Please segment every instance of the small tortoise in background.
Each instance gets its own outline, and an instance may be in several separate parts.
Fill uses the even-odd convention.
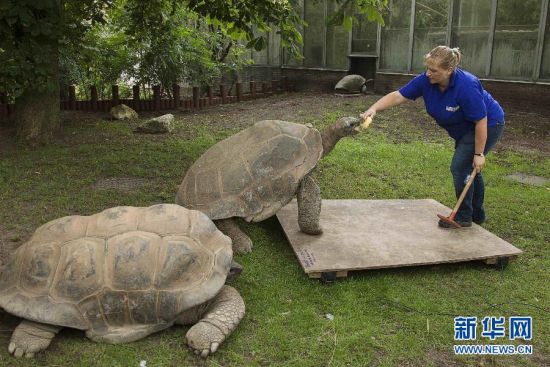
[[[311,126],[278,120],[268,120],[262,121],[214,145],[200,157],[188,170],[179,188],[175,202],[190,209],[200,210],[213,219],[217,227],[232,239],[234,252],[250,252],[253,243],[239,228],[232,218],[240,217],[249,222],[258,222],[270,217],[287,204],[296,194],[298,203],[298,219],[300,228],[304,233],[313,234],[323,233],[318,223],[321,210],[320,188],[310,174],[321,158],[329,153],[341,138],[357,134],[360,130],[361,119],[353,117],[343,117],[321,133]]]
[[[347,75],[340,80],[335,86],[335,91],[339,93],[350,94],[356,94],[360,93],[367,94],[367,83],[372,82],[372,79],[366,80],[362,75],[350,74],[352,75]]]
[[[84,330],[88,338],[98,342],[123,343],[137,340],[176,324],[194,324],[187,333],[186,338],[189,347],[204,357],[214,352],[236,327],[245,313],[244,302],[236,290],[224,284],[228,276],[241,270],[232,260],[231,240],[217,229],[209,218],[201,212],[189,210],[174,204],[162,204],[145,208],[127,207],[115,207],[91,216],[70,216],[51,221],[38,228],[30,240],[18,249],[3,269],[0,279],[0,308],[24,319],[14,331],[8,349],[16,357],[25,356],[30,357],[46,348],[62,326]]]

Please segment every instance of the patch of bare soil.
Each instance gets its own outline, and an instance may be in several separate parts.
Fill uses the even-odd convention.
[[[200,124],[209,130],[218,131],[230,129],[241,130],[261,120],[268,119],[278,119],[303,123],[314,122],[329,113],[337,111],[343,114],[356,115],[364,111],[381,96],[370,95],[343,98],[333,94],[293,93],[258,100],[212,107],[198,111],[175,111],[174,116],[185,125],[178,134],[183,137],[193,137],[187,125]],[[386,130],[394,141],[401,142],[419,138],[423,138],[429,141],[448,139],[446,134],[426,113],[423,102],[419,100],[377,114],[371,128]],[[506,115],[506,128],[501,142],[497,145],[497,149],[508,149],[520,152],[540,151],[546,156],[550,155],[550,114],[546,115],[515,110],[507,110],[505,105]]]
[[[517,111],[505,111],[506,126],[502,140],[500,144],[501,148],[505,147],[512,150],[520,152],[526,152],[541,151],[545,157],[550,156],[550,107],[549,114],[544,115],[536,113]]]
[[[506,179],[517,182],[529,185],[544,187],[550,180],[544,177],[539,176],[529,175],[519,173],[517,174],[513,174],[505,176]]]
[[[333,94],[309,93],[289,93],[251,101],[215,106],[196,111],[191,111],[182,109],[154,112],[141,112],[140,119],[133,121],[119,121],[121,125],[132,129],[145,119],[167,113],[173,113],[180,127],[174,134],[183,139],[193,139],[197,133],[197,127],[214,133],[241,130],[261,120],[270,119],[277,119],[305,123],[314,123],[331,113],[335,113],[335,118],[344,115],[357,115],[365,110],[381,96],[376,95],[341,97]],[[395,142],[406,142],[417,139],[424,139],[428,141],[441,141],[448,138],[446,134],[426,113],[423,102],[419,100],[377,114],[371,128],[383,131]],[[497,145],[496,150],[508,149],[519,152],[542,152],[544,156],[550,156],[550,113],[546,115],[535,113],[508,109],[504,106],[506,116],[506,127],[502,141]],[[99,112],[64,111],[62,115],[63,125],[70,128],[71,132],[61,132],[56,138],[56,142],[65,145],[74,145],[85,143],[101,142],[109,139],[110,131],[97,131],[93,126],[101,126],[102,122],[112,121],[108,113]],[[0,151],[13,148],[13,128],[3,127],[0,131]],[[174,135],[167,134],[142,136],[135,134],[136,139],[160,141]],[[84,131],[80,132],[77,127],[83,127]]]

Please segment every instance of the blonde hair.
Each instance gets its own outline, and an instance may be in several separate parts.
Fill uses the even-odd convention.
[[[451,48],[447,46],[438,46],[433,48],[429,53],[424,56],[424,61],[425,65],[429,60],[434,60],[439,67],[446,69],[452,68],[453,70],[459,65],[461,58],[461,53],[458,47],[454,48]]]

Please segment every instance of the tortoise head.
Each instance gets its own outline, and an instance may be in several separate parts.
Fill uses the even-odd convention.
[[[243,269],[243,267],[239,264],[233,260],[231,264],[230,269],[227,276],[226,281],[227,282],[231,282],[235,279],[242,273]]]
[[[322,138],[323,152],[323,157],[330,153],[339,140],[344,137],[356,135],[360,132],[360,124],[362,123],[362,119],[355,117],[343,117],[338,119],[335,123],[327,127],[321,134]]]
[[[342,137],[355,135],[360,132],[360,124],[362,123],[362,119],[355,117],[343,117],[338,119],[334,125],[335,130],[337,130]]]

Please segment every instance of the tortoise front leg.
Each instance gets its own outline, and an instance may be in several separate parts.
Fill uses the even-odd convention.
[[[46,349],[50,344],[55,335],[60,331],[61,327],[24,320],[16,327],[13,333],[7,350],[16,357],[24,356],[30,358],[36,353]]]
[[[320,226],[319,221],[321,210],[321,195],[319,186],[310,175],[306,175],[302,180],[298,189],[297,195],[298,213],[298,223],[302,232],[313,235],[317,235],[322,233],[322,230]]]
[[[194,326],[190,328],[186,335],[186,340],[188,345],[195,353],[205,357],[210,353],[214,353],[222,342],[228,337],[237,326],[245,314],[245,305],[243,300],[237,291],[232,287],[225,285],[212,301],[208,304],[202,317]],[[184,314],[175,322],[180,323],[187,323],[194,318]]]
[[[239,227],[234,218],[229,218],[227,219],[215,220],[214,222],[218,229],[226,235],[231,238],[232,242],[232,247],[235,253],[241,254],[251,252],[253,245],[251,240]]]

